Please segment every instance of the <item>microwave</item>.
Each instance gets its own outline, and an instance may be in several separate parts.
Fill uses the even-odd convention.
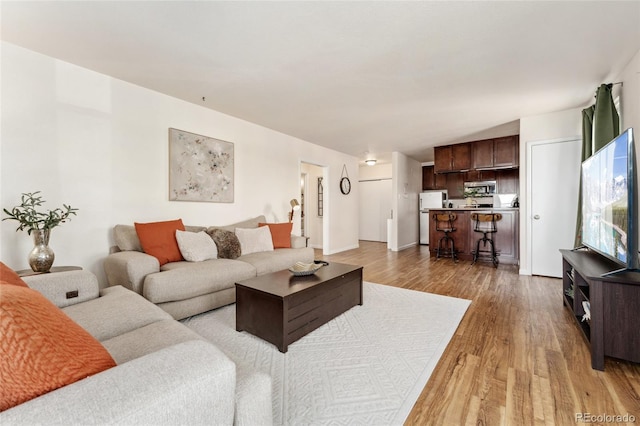
[[[496,181],[482,181],[480,182],[464,182],[464,191],[475,192],[477,197],[489,196],[493,196],[496,192]]]

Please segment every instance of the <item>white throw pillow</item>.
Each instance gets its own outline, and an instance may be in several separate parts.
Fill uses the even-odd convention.
[[[184,259],[191,262],[197,262],[212,259],[216,259],[218,255],[216,243],[213,240],[207,233],[203,231],[195,233],[186,231],[176,230],[176,239],[181,253]]]
[[[240,243],[242,255],[259,252],[272,251],[274,250],[271,233],[268,226],[253,228],[248,229],[244,228],[236,228],[235,233]]]

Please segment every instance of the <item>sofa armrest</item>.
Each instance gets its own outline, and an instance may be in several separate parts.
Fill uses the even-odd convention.
[[[302,248],[307,247],[308,239],[308,237],[299,236],[295,235],[291,235],[291,248]]]
[[[236,378],[235,364],[213,345],[202,341],[189,341],[157,351],[63,387],[0,413],[0,424],[110,424],[120,424],[124,425],[145,424],[161,425],[232,424],[234,416],[235,382]]]
[[[123,251],[108,255],[104,262],[104,267],[108,282],[110,286],[121,285],[139,294],[142,294],[144,279],[148,274],[160,271],[160,266],[158,260],[154,257],[147,254],[135,251]]]
[[[61,308],[93,299],[99,297],[99,286],[97,278],[93,273],[82,270],[49,273],[22,277],[29,287],[36,290],[41,293],[48,299],[57,306]]]

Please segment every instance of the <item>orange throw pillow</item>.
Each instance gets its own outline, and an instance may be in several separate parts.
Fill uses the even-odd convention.
[[[28,287],[28,286],[17,273],[6,265],[0,261],[0,283],[7,284],[15,285],[23,287]]]
[[[274,249],[277,248],[291,248],[291,235],[293,223],[290,222],[286,223],[259,223],[259,226],[268,226],[271,232]]]
[[[167,263],[179,261],[183,260],[175,235],[177,230],[186,231],[181,219],[161,222],[145,223],[134,223],[137,234],[144,252],[157,258],[161,266]]]
[[[115,362],[105,348],[92,336],[36,290],[12,285],[0,284],[0,364],[0,375],[2,382],[0,389],[0,412],[49,392],[115,366]]]

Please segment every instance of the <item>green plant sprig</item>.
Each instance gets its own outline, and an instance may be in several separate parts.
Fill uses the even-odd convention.
[[[71,215],[75,216],[78,209],[73,208],[69,205],[63,204],[63,208],[57,208],[52,210],[40,211],[37,208],[42,206],[45,201],[40,194],[40,190],[32,193],[23,193],[21,199],[21,204],[12,208],[11,211],[6,209],[2,209],[7,216],[1,220],[15,220],[20,223],[15,232],[27,229],[29,236],[34,229],[35,230],[51,229],[71,219]]]
[[[465,189],[467,190],[463,190],[463,197],[466,198],[472,198],[477,196],[478,194],[478,190],[476,189]]]

